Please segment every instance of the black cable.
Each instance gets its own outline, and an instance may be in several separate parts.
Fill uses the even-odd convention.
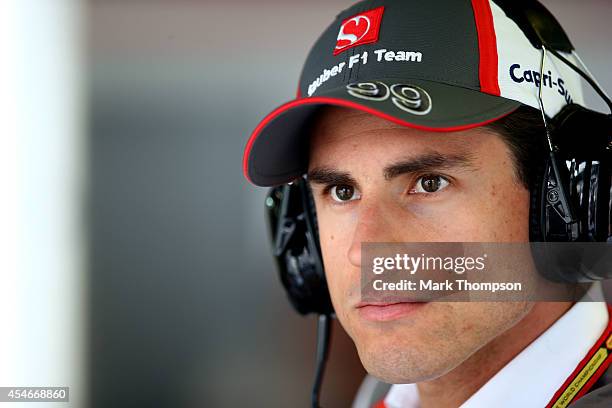
[[[312,408],[320,408],[319,401],[320,392],[329,350],[329,343],[331,332],[331,316],[324,314],[320,314],[318,318],[317,331],[316,363],[316,369],[314,381],[312,389],[311,400],[311,404]]]
[[[555,50],[547,47],[547,50],[584,78],[605,102],[612,113],[612,102],[591,77]]]

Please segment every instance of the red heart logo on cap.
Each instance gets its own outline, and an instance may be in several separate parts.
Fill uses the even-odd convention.
[[[351,45],[357,42],[367,34],[371,26],[370,19],[367,17],[362,15],[358,15],[346,21],[341,27],[337,39],[336,48],[337,50]]]

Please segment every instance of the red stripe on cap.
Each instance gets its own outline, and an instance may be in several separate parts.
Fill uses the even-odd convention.
[[[500,90],[498,80],[498,62],[497,45],[494,25],[489,0],[472,0],[472,4],[478,36],[479,54],[479,76],[481,91],[490,94],[500,96]]]
[[[290,109],[298,106],[312,104],[326,104],[351,108],[369,113],[386,120],[408,127],[420,130],[439,132],[448,132],[465,130],[484,125],[497,120],[509,114],[510,112],[482,122],[450,127],[439,127],[435,128],[426,126],[418,125],[404,121],[393,116],[360,104],[343,99],[330,97],[306,97],[288,102],[274,110],[262,120],[252,133],[245,147],[242,164],[243,166],[243,174],[248,181],[254,184],[248,173],[248,162],[250,153],[253,145],[263,129],[273,120],[281,114]]]

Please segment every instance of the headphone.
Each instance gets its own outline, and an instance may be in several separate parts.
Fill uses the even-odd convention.
[[[567,105],[551,119],[546,118],[540,93],[539,99],[549,150],[547,160],[540,165],[536,179],[530,189],[529,233],[531,242],[612,242],[611,216],[612,212],[611,188],[612,164],[612,114],[603,114],[572,103]],[[282,283],[294,308],[301,314],[315,313],[319,315],[319,333],[318,362],[313,391],[313,406],[318,406],[318,394],[322,379],[323,366],[327,355],[327,342],[329,335],[329,319],[334,313],[325,277],[319,240],[315,206],[306,178],[303,176],[288,184],[271,188],[266,198],[267,217],[273,244],[273,253],[277,263]],[[574,48],[562,27],[548,10],[535,0],[493,0],[523,31],[535,47],[542,49],[542,67],[548,51],[584,78],[607,104],[612,113],[612,103],[593,78],[564,57],[558,52],[572,52]],[[543,256],[533,256],[537,264],[545,264],[543,276],[555,282],[589,282],[612,277],[612,271],[604,271],[602,275],[594,276],[577,256],[568,263],[567,259],[552,258],[543,252]]]
[[[325,278],[319,240],[314,201],[306,181],[303,177],[289,184],[271,188],[265,201],[268,214],[268,222],[273,242],[273,254],[279,270],[282,283],[294,308],[301,314],[315,313],[321,315],[329,315],[334,313]]]

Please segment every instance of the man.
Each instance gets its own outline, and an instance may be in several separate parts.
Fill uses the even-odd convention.
[[[551,119],[570,103],[585,106],[578,74],[556,57],[544,58],[538,32],[532,30],[517,6],[505,1],[459,1],[444,0],[422,1],[363,1],[341,13],[315,44],[303,68],[297,99],[270,114],[254,132],[245,149],[245,174],[254,184],[271,186],[288,182],[306,173],[315,203],[319,240],[327,283],[336,316],[355,343],[363,365],[372,376],[393,385],[379,403],[387,407],[508,407],[581,406],[595,400],[612,407],[612,397],[601,375],[609,363],[607,358],[581,383],[576,378],[593,360],[592,356],[606,341],[610,332],[608,310],[604,302],[465,302],[387,303],[362,301],[360,290],[362,242],[528,242],[535,236],[531,217],[534,189],[547,156],[546,129],[540,109]],[[580,63],[564,44],[559,47],[571,63]],[[549,17],[538,4],[529,3],[546,23]],[[601,287],[595,283],[586,297],[597,297]],[[375,403],[373,394],[363,390],[359,398]],[[563,36],[557,33],[553,42],[563,43]]]

